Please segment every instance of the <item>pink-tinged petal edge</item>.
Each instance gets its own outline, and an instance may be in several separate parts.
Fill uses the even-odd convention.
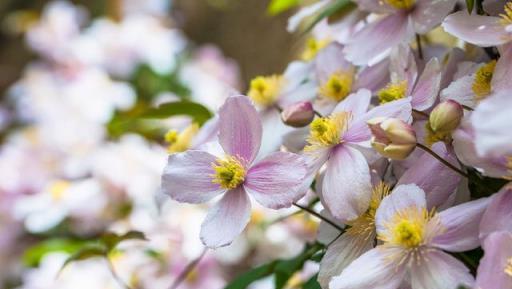
[[[435,102],[437,98],[440,88],[441,80],[441,68],[437,58],[433,58],[427,63],[425,68],[423,72],[419,78],[416,84],[412,93],[412,107],[418,110],[423,111],[431,107]]]
[[[420,34],[424,34],[428,32],[436,26],[440,24],[445,18],[447,14],[451,12],[457,1],[455,0],[444,0],[440,1],[424,0],[418,0],[415,8],[412,15],[412,20],[413,18],[415,32]]]
[[[201,227],[200,238],[204,245],[210,248],[217,248],[229,245],[244,229],[250,220],[251,210],[251,205],[249,197],[242,187],[238,187],[225,193],[221,200],[209,209],[208,213]]]
[[[460,11],[446,17],[442,25],[445,31],[467,42],[480,46],[494,46],[503,44],[509,41],[507,33],[505,30],[505,26],[501,25],[499,17],[475,15],[468,15],[466,11]]]
[[[498,231],[507,231],[512,233],[512,185],[508,184],[497,193],[498,194],[493,195],[487,209],[482,218],[480,225],[480,238],[484,238],[493,232]]]
[[[212,176],[214,172],[212,165],[216,160],[215,156],[203,151],[190,150],[186,152],[178,153],[170,155],[162,177],[162,191],[176,201],[190,203],[202,203],[206,202],[225,191],[216,184],[212,183]]]
[[[246,191],[256,199],[259,203],[268,208],[277,209],[290,206],[296,201],[303,197],[306,192],[299,189],[304,181],[307,173],[307,167],[303,158],[296,154],[285,152],[276,152],[271,154],[254,165],[249,170],[246,177],[244,185]]]
[[[490,234],[484,241],[482,247],[485,253],[480,262],[477,272],[476,284],[475,288],[490,289],[512,289],[512,276],[505,273],[505,268],[512,257],[512,233],[503,231]]]
[[[229,97],[219,111],[220,122],[219,135],[219,141],[225,152],[230,155],[239,157],[250,163],[252,162],[258,153],[261,144],[262,130],[262,124],[258,113],[248,98],[241,95]]]

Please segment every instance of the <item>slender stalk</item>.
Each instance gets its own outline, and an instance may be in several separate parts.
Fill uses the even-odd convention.
[[[318,112],[319,111],[313,110],[314,114],[321,118],[322,117],[324,116]]]
[[[474,109],[468,106],[464,105],[461,106],[466,110],[471,111],[473,111]]]
[[[418,49],[419,57],[422,61],[424,59],[422,47],[421,38],[419,34],[416,34],[416,41]]]
[[[333,221],[323,216],[317,212],[307,207],[302,206],[296,203],[293,203],[293,205],[301,209],[318,218],[326,222],[332,226],[342,232],[346,231],[340,226]]]
[[[428,118],[429,116],[430,115],[426,113],[415,109],[412,110],[413,112]]]
[[[429,148],[420,143],[417,143],[417,147],[425,151],[434,157],[446,166],[448,167],[462,176],[466,178],[469,178],[468,174],[456,167],[438,155],[433,151]]]
[[[169,288],[170,289],[177,289],[186,278],[195,268],[196,266],[201,260],[205,255],[208,249],[204,248],[201,254],[195,259],[190,262],[180,274]]]
[[[121,278],[116,272],[113,264],[108,256],[105,257],[109,270],[113,277],[120,286],[126,289],[137,289],[131,287],[121,279]]]

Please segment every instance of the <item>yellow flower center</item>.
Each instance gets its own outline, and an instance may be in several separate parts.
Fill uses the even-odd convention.
[[[403,220],[397,224],[393,231],[394,237],[395,242],[409,248],[417,247],[421,243],[423,239],[423,228],[420,223],[414,222],[407,220]]]
[[[508,258],[504,271],[508,276],[512,277],[512,257]]]
[[[250,87],[248,92],[248,96],[258,105],[262,107],[272,106],[278,97],[284,82],[284,77],[277,75],[273,75],[267,77],[259,76],[253,79],[250,83]]]
[[[243,165],[241,160],[233,156],[229,156],[223,159],[218,159],[212,165],[215,172],[212,182],[220,185],[221,188],[226,189],[233,189],[237,187],[244,182],[246,171]]]
[[[319,94],[322,96],[334,101],[339,102],[345,99],[350,93],[352,89],[353,79],[353,75],[354,75],[353,71],[344,71],[342,72],[333,73],[324,85],[319,88]]]
[[[70,186],[70,183],[66,181],[62,180],[58,180],[53,182],[52,183],[49,187],[49,192],[53,200],[58,201],[62,199],[65,195]]]
[[[511,25],[512,23],[512,2],[507,2],[504,7],[504,12],[506,13],[500,14],[501,20],[500,18],[500,23],[505,26]]]
[[[382,104],[400,99],[404,98],[406,96],[407,90],[407,84],[408,86],[407,80],[404,80],[397,83],[389,83],[385,88],[381,89],[378,93],[379,100],[381,104]]]
[[[385,0],[386,3],[396,9],[401,9],[406,10],[410,9],[415,5],[416,1],[417,0]]]
[[[387,244],[404,247],[409,249],[418,247],[426,242],[426,228],[429,221],[433,218],[437,218],[433,210],[430,214],[425,208],[417,208],[415,205],[398,212],[391,218],[389,222],[385,224],[385,233],[378,236],[378,238]],[[443,229],[439,224],[435,227],[438,229]]]
[[[168,146],[168,152],[171,153],[183,152],[190,148],[191,142],[192,142],[192,138],[196,135],[199,130],[199,125],[195,123],[189,126],[179,133],[175,130],[171,130],[167,132],[164,138]]]
[[[487,96],[491,91],[491,82],[496,64],[496,59],[479,68],[475,74],[475,77],[472,86],[472,91],[474,92],[476,101],[481,100]]]
[[[305,47],[301,55],[301,59],[305,61],[313,60],[320,50],[321,50],[325,47],[331,42],[328,39],[318,40],[314,38],[309,38],[306,43]]]
[[[305,147],[305,151],[314,151],[321,147],[325,147],[334,145],[338,144],[342,141],[341,138],[342,133],[346,130],[349,122],[351,118],[351,114],[348,112],[338,112],[340,113],[335,113],[329,117],[323,117],[315,119],[310,125],[310,135],[307,140],[309,145]]]

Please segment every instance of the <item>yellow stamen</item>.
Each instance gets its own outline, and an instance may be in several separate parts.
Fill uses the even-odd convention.
[[[401,9],[406,10],[410,9],[415,5],[416,1],[417,0],[385,0],[386,3],[396,9]]]
[[[62,199],[69,188],[70,187],[70,183],[66,181],[62,180],[59,180],[52,182],[49,187],[49,191],[53,200],[57,201]]]
[[[386,87],[382,89],[378,92],[378,96],[381,104],[404,98],[406,96],[408,84],[406,80],[404,80],[397,83],[389,83]]]
[[[241,160],[233,156],[229,156],[223,159],[217,159],[215,163],[211,164],[215,172],[212,182],[220,185],[221,188],[228,189],[233,189],[237,187],[242,184],[245,178],[246,172],[245,168]]]
[[[309,38],[306,43],[304,50],[301,55],[302,60],[307,61],[312,60],[318,53],[321,50],[325,47],[331,42],[328,39],[318,40],[314,38]]]
[[[475,99],[478,101],[481,100],[491,93],[491,82],[496,64],[496,59],[486,64],[481,67],[476,71],[474,81],[472,85],[472,89],[475,95]]]
[[[305,151],[314,151],[319,148],[324,147],[332,146],[340,143],[342,134],[347,128],[352,115],[348,112],[339,112],[335,113],[329,117],[324,117],[315,119],[310,125],[310,135],[307,140],[309,145],[305,147]]]
[[[199,130],[199,124],[193,123],[182,131],[183,132],[179,133],[175,130],[171,130],[165,134],[165,140],[168,144],[168,152],[171,153],[183,152],[190,148],[191,143],[193,138]]]
[[[505,26],[511,25],[512,23],[512,2],[507,2],[504,7],[504,12],[506,13],[500,14],[501,20],[500,18],[500,23]]]
[[[506,274],[511,277],[512,277],[512,257],[510,257],[509,259],[508,257],[507,263],[504,270],[505,274]]]
[[[448,143],[452,140],[452,132],[450,131],[439,131],[435,132],[433,131],[429,120],[425,125],[425,142],[428,147],[430,147],[435,143],[441,141]]]
[[[350,93],[352,89],[353,80],[354,76],[354,71],[343,71],[341,72],[337,72],[332,74],[325,84],[319,88],[319,94],[322,96],[334,101],[339,102],[345,99]]]
[[[277,99],[284,83],[284,78],[278,75],[266,76],[268,77],[260,76],[253,79],[250,83],[250,87],[247,95],[252,99],[254,103],[262,107],[267,107],[273,105]]]

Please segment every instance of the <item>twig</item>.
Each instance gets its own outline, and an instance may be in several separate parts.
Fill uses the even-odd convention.
[[[180,284],[184,281],[189,274],[194,270],[196,266],[201,260],[205,255],[208,249],[209,248],[204,248],[201,254],[196,259],[192,260],[178,276],[171,286],[170,285],[169,289],[174,289],[178,288]]]
[[[466,105],[462,105],[463,108],[469,111],[473,111],[474,109]]]
[[[448,167],[462,176],[466,178],[469,178],[468,174],[461,170],[456,167],[438,155],[433,151],[431,149],[420,143],[417,143],[417,147],[425,151],[434,157],[446,166]]]
[[[294,202],[293,205],[301,209],[318,218],[326,222],[332,226],[337,229],[341,232],[343,232],[346,230],[340,226],[333,221],[325,217],[313,210],[307,207],[302,206]]]
[[[105,256],[105,259],[107,263],[109,270],[111,273],[113,277],[120,286],[126,289],[135,289],[137,288],[133,288],[123,281],[120,277],[116,272],[113,264],[108,256]]]
[[[422,61],[424,59],[422,47],[421,40],[421,38],[419,34],[416,34],[416,41],[418,48],[419,57]]]

